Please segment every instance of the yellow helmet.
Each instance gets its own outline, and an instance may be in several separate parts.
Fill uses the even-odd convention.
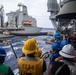
[[[37,51],[37,47],[35,43],[35,42],[30,39],[26,40],[28,41],[25,41],[23,48],[22,46],[22,51],[25,55],[30,54],[31,54]]]
[[[37,44],[38,44],[35,38],[31,38],[32,42],[33,41]]]

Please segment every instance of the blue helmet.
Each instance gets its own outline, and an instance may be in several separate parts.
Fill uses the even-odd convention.
[[[57,32],[54,34],[54,38],[61,38],[61,36],[59,32]]]
[[[50,47],[53,49],[57,51],[61,50],[60,49],[60,45],[56,43],[55,43]]]
[[[0,56],[6,56],[6,52],[5,51],[3,48],[0,48]]]
[[[69,40],[65,39],[61,42],[60,46],[62,50],[62,47],[70,43],[67,41]]]

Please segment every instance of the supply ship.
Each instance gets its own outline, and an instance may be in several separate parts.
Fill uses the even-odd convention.
[[[18,6],[19,7],[16,11],[12,11],[8,13],[6,13],[7,18],[7,22],[5,24],[4,21],[4,11],[3,7],[4,9],[3,5],[1,5],[0,10],[0,16],[1,14],[0,19],[0,33],[4,32],[5,34],[8,30],[8,33],[10,31],[12,33],[16,33],[14,34],[21,33],[28,33],[26,34],[31,33],[29,34],[36,33],[37,33],[43,28],[37,27],[37,23],[36,19],[31,16],[28,15],[27,6],[23,5],[25,4],[19,3]]]

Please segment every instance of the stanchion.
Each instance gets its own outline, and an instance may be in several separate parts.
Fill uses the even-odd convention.
[[[13,47],[11,43],[9,43],[11,47],[16,58],[17,59],[18,58]]]
[[[17,59],[18,58],[16,54],[12,44],[7,40],[0,40],[0,43],[6,44],[10,45],[16,58]]]

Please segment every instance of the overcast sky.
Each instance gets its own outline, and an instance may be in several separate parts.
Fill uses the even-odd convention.
[[[4,7],[5,13],[9,13],[11,11],[16,11],[18,9],[18,5],[17,7],[18,3],[20,3],[20,2],[27,6],[28,12],[29,15],[35,18],[36,18],[37,22],[37,26],[40,27],[49,28],[53,28],[53,26],[50,20],[49,21],[50,12],[47,12],[47,0],[0,0],[0,5],[1,3]]]

